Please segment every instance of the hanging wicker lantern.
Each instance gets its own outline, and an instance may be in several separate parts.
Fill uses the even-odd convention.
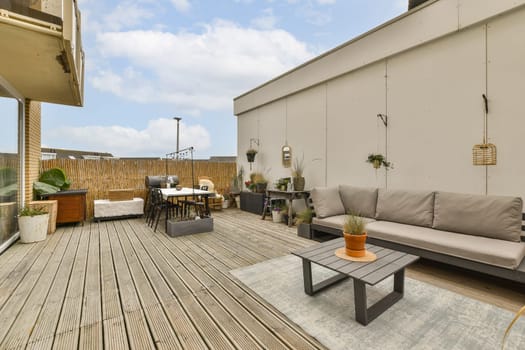
[[[491,143],[484,143],[480,144],[475,144],[472,150],[473,154],[473,165],[496,165],[497,159],[497,155],[496,146]]]
[[[497,154],[495,145],[491,143],[487,143],[488,137],[488,132],[487,128],[488,120],[488,98],[484,93],[482,96],[484,104],[483,113],[484,111],[483,120],[484,123],[483,128],[483,143],[474,145],[472,150],[473,154],[473,165],[477,166],[490,165],[496,165],[497,159]]]

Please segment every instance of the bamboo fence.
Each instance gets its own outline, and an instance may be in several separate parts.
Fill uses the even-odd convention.
[[[87,214],[89,218],[93,217],[93,200],[98,199],[108,199],[108,190],[117,189],[133,189],[135,197],[146,198],[147,191],[145,185],[145,176],[152,176],[177,175],[179,179],[179,184],[185,187],[192,187],[192,160],[133,160],[87,160],[56,159],[52,160],[42,160],[41,165],[41,172],[56,167],[63,169],[72,182],[71,189],[87,189]],[[236,174],[236,162],[213,162],[202,160],[194,160],[194,174],[195,184],[198,184],[198,176],[209,176],[214,183],[217,193],[224,193],[230,185],[232,179]]]

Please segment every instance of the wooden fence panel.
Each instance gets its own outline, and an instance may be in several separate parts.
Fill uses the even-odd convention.
[[[53,160],[42,160],[41,165],[41,172],[56,167],[63,169],[72,182],[71,189],[88,189],[87,198],[87,212],[90,219],[93,215],[93,200],[108,198],[108,191],[112,189],[133,189],[135,197],[146,198],[145,176],[166,176],[166,167],[168,175],[178,175],[181,186],[192,187],[192,164],[190,160],[169,160],[166,164],[166,160],[129,160],[125,159],[111,160],[87,160],[55,159]],[[208,176],[214,181],[216,192],[223,193],[229,187],[232,179],[236,174],[236,162],[213,162],[202,160],[195,160],[193,169],[195,182],[197,185],[199,176]]]

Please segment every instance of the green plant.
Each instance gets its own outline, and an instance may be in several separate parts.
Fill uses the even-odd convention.
[[[303,223],[307,224],[311,224],[313,215],[314,213],[312,209],[310,208],[306,208],[306,209],[296,214],[296,224],[299,224]]]
[[[263,174],[258,172],[257,172],[250,174],[250,177],[251,183],[256,184],[260,184],[267,183],[267,181]]]
[[[298,157],[296,157],[294,158],[292,168],[292,175],[295,177],[303,177],[304,169],[305,168],[304,163],[304,153],[300,160]]]
[[[71,182],[66,176],[63,170],[59,168],[53,168],[43,172],[40,176],[38,181],[33,184],[33,188],[38,195],[49,194],[55,193],[62,190],[66,190],[71,186]]]
[[[386,161],[386,158],[381,154],[369,154],[367,159],[366,162],[371,164],[377,169],[383,166],[387,169],[393,168],[393,164],[390,162]]]
[[[23,207],[19,212],[19,216],[31,216],[44,215],[48,213],[44,208],[39,208]]]
[[[226,202],[226,200],[230,200],[230,195],[228,193],[224,193],[223,196],[223,198]]]
[[[365,233],[365,223],[362,217],[361,217],[357,215],[347,215],[343,228],[345,233],[348,233],[352,235],[364,235]]]

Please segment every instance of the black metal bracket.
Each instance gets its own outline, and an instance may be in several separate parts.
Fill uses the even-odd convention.
[[[485,113],[489,114],[488,113],[489,111],[488,108],[488,99],[486,95],[484,94],[482,94],[482,95],[484,102]]]
[[[385,126],[386,128],[388,125],[388,116],[383,114],[377,114],[377,117],[380,118]]]

